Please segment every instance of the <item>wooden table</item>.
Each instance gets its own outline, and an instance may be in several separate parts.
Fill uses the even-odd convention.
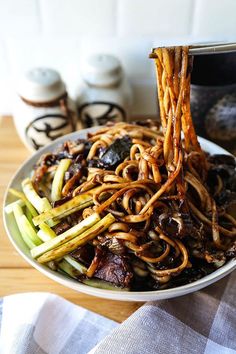
[[[0,223],[0,297],[16,293],[39,291],[51,292],[59,295],[70,301],[107,317],[116,321],[121,322],[131,315],[135,310],[141,306],[141,303],[129,302],[121,302],[96,298],[91,296],[76,292],[57,283],[51,280],[30,266],[15,250],[8,239],[3,224],[2,216],[1,214]],[[5,191],[11,177],[24,160],[30,156],[30,152],[25,147],[18,137],[11,117],[5,117],[1,120],[0,127],[0,203],[2,204]],[[2,215],[2,207],[1,212]]]

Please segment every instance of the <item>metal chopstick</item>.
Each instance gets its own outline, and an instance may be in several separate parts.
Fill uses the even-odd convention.
[[[193,46],[189,48],[189,54],[191,55],[195,55],[214,54],[220,54],[227,53],[236,52],[236,43],[232,43],[230,44],[211,45],[203,46]]]
[[[226,44],[215,44],[209,45],[211,44],[204,45],[200,45],[190,46],[189,49],[189,55],[198,55],[215,54],[219,54],[236,52],[236,43],[230,43]],[[156,54],[154,52],[155,48],[153,48],[151,54],[148,56],[151,58],[155,58],[156,56]]]

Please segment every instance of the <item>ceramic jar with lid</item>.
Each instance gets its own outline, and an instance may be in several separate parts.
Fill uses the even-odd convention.
[[[79,114],[79,117],[84,127],[89,127],[99,125],[103,125],[108,122],[114,122],[127,121],[129,118],[132,100],[132,93],[130,85],[125,77],[119,60],[115,57],[111,55],[99,54],[94,54],[88,58],[84,64],[82,73],[84,81],[84,83],[77,101]]]
[[[56,138],[76,130],[77,116],[75,103],[68,97],[65,85],[57,71],[47,68],[34,68],[26,73],[19,83],[18,88],[18,95],[14,109],[14,121],[19,135],[24,144],[31,150],[36,150],[46,145]]]
[[[216,55],[212,54],[194,57],[194,62],[191,81],[191,110],[196,131],[201,136],[213,141],[234,154],[236,153],[236,53],[225,53]]]

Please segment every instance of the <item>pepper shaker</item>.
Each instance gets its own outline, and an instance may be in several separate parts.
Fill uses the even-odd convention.
[[[115,57],[111,55],[100,54],[96,54],[89,57],[84,64],[82,75],[84,80],[84,85],[77,100],[79,117],[84,127],[88,127],[105,124],[109,121],[113,122],[128,121],[130,112],[132,99],[132,94],[130,86],[124,75],[120,61]]]
[[[65,85],[57,71],[47,68],[35,68],[27,72],[19,84],[18,90],[18,94],[14,108],[14,122],[20,137],[24,144],[31,150],[36,150],[49,143],[53,140],[61,136],[76,130],[77,116],[75,103],[68,97]]]

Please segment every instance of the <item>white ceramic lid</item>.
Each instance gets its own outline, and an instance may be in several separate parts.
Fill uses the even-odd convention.
[[[30,101],[37,102],[48,102],[58,98],[64,94],[66,90],[66,88],[58,72],[52,69],[48,68],[34,68],[25,73],[24,77],[19,81],[18,88],[18,94],[22,97]]]
[[[105,54],[95,54],[89,57],[88,57],[83,66],[83,77],[85,81],[91,85],[100,86],[109,86],[117,84],[121,80],[122,76],[122,71],[121,64],[118,58],[111,55]]]

